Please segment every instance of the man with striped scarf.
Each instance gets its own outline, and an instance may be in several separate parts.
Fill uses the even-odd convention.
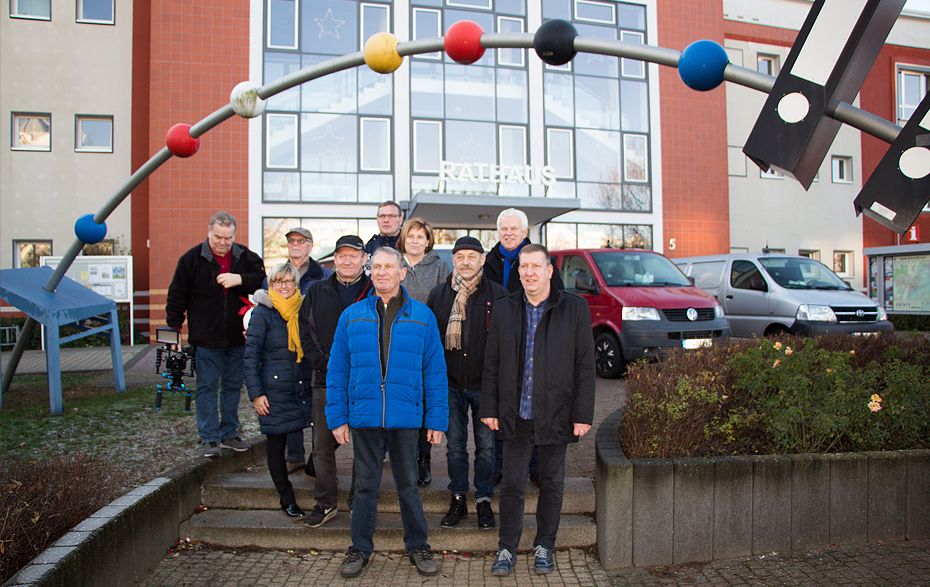
[[[493,495],[494,441],[492,431],[478,418],[485,345],[493,304],[509,292],[501,286],[483,277],[484,251],[480,242],[473,237],[466,236],[457,240],[453,250],[453,272],[445,282],[435,287],[430,293],[427,304],[436,316],[445,352],[449,390],[449,427],[447,433],[447,457],[451,496],[450,509],[440,523],[442,527],[455,528],[467,514],[466,495],[469,489],[469,457],[467,449],[469,410],[470,407],[475,443],[474,472],[475,504],[478,528],[491,529],[496,523],[491,507],[491,499]]]

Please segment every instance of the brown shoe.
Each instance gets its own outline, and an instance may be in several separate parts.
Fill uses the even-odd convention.
[[[287,461],[287,474],[289,475],[301,470],[305,467],[305,463],[301,462],[297,462]]]

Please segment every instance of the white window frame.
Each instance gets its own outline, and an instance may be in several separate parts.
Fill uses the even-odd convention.
[[[799,249],[798,255],[809,258],[813,260],[820,261],[821,254],[820,250],[808,249]]]
[[[272,19],[270,18],[271,14],[271,6],[272,0],[267,0],[266,7],[268,17],[266,17],[266,48],[275,49],[290,49],[295,50],[299,48],[299,21],[300,17],[299,10],[299,0],[294,0],[294,45],[289,46],[285,45],[271,45],[271,29]]]
[[[906,108],[913,110],[918,107],[919,103],[913,104],[907,104],[903,103],[904,97],[904,93],[901,89],[903,76],[914,76],[920,79],[922,86],[922,94],[926,95],[930,89],[930,69],[924,67],[896,64],[895,90],[896,98],[895,96],[897,124],[901,126],[905,125],[909,118],[905,118],[903,110]]]
[[[522,142],[522,161],[520,164],[525,165],[528,163],[527,140],[527,130],[525,126],[519,125],[507,125],[501,124],[498,128],[498,143],[500,146],[498,156],[498,163],[501,165],[513,165],[517,163],[505,162],[503,159],[505,149],[503,147],[504,143],[504,130],[516,130],[520,131],[520,139]]]
[[[385,13],[385,19],[390,29],[391,17],[390,6],[381,4],[361,3],[359,6],[359,28],[358,32],[359,40],[359,50],[364,50],[364,46],[368,39],[365,36],[366,11],[372,10]],[[391,32],[389,31],[378,31],[381,32]]]
[[[475,5],[478,3],[470,3],[456,2],[453,0],[446,0],[446,5],[450,7],[455,7],[476,9],[483,10],[492,10],[492,0],[486,0],[485,5]]]
[[[581,22],[587,22],[612,25],[616,24],[616,4],[593,0],[575,0],[573,4],[574,20]],[[578,5],[591,5],[609,8],[611,13],[611,20],[606,20],[581,17],[578,10]]]
[[[265,128],[265,168],[271,170],[298,170],[300,158],[299,150],[300,124],[299,115],[296,113],[275,113],[266,113]],[[294,148],[294,161],[292,165],[271,164],[271,152],[272,145],[277,144],[272,142],[269,137],[271,130],[270,120],[273,118],[289,119],[293,120],[294,134],[292,139]]]
[[[18,151],[52,152],[52,118],[51,113],[45,112],[19,112],[11,112],[11,150]],[[49,132],[49,142],[48,146],[40,145],[35,146],[26,144],[20,144],[18,138],[19,137],[18,130],[19,125],[18,120],[21,118],[45,118],[48,120]]]
[[[851,277],[855,275],[854,256],[853,251],[845,250],[833,250],[833,266],[831,267],[838,276],[845,277]],[[837,255],[841,255],[845,256],[846,272],[838,271],[837,268],[836,259]]]
[[[510,49],[519,55],[519,63],[511,63],[503,60],[502,57],[505,54],[504,50],[498,49],[497,52],[497,63],[502,66],[521,67],[525,67],[525,51],[522,49]],[[523,19],[518,17],[498,16],[497,23],[498,32],[502,32],[502,28],[501,24],[506,21],[511,22],[515,22],[519,24],[519,32],[521,33],[525,32],[525,24]]]
[[[109,0],[111,7],[111,19],[107,20],[103,20],[84,18],[83,15],[83,7],[85,0],[76,0],[76,23],[97,24],[115,24],[115,19],[116,17],[115,12],[116,8],[115,4],[115,0]]]
[[[853,164],[852,157],[835,155],[831,157],[832,182],[842,184],[852,184],[854,180],[853,173]]]
[[[777,54],[757,53],[756,60],[756,71],[758,72],[777,77],[780,70],[780,58]],[[762,62],[766,62],[771,64],[772,73],[766,73],[761,71],[759,67]]]
[[[112,115],[87,115],[75,114],[75,141],[74,148],[75,152],[114,153],[114,119]],[[107,121],[110,125],[110,138],[108,146],[85,145],[81,145],[81,123],[85,121]]]
[[[775,179],[780,180],[784,178],[784,175],[773,167],[771,167],[767,170],[762,170],[760,167],[760,178],[765,179]]]
[[[48,0],[49,8],[49,16],[33,15],[19,13],[19,0],[10,0],[10,17],[13,18],[37,20],[49,21],[51,20],[52,4],[51,0]]]
[[[438,130],[438,143],[440,152],[437,160],[437,164],[444,159],[443,122],[438,120],[413,120],[414,131],[412,139],[413,151],[413,173],[433,174],[431,173],[439,174],[441,170],[439,166],[435,168],[426,168],[421,165],[418,156],[417,140],[419,135],[417,129],[418,126],[435,126]]]
[[[650,171],[649,168],[649,155],[647,135],[641,134],[623,133],[623,162],[622,160],[624,181],[629,182],[645,184],[649,182]],[[641,148],[643,155],[643,178],[635,178],[627,174],[627,163],[628,143],[632,145],[633,141],[641,143]]]
[[[621,58],[621,77],[637,79],[646,79],[646,65],[644,61],[627,58]],[[645,44],[645,34],[642,32],[620,30],[620,41],[641,44]],[[635,38],[636,40],[628,40],[628,38]]]
[[[552,163],[553,158],[551,150],[552,141],[551,137],[553,133],[560,133],[567,134],[570,148],[570,153],[574,154],[573,130],[566,128],[546,128],[546,163],[555,170],[556,168]],[[561,175],[555,174],[556,179],[566,179],[573,180],[575,176],[574,158],[569,156],[569,163],[570,171],[569,175]]]
[[[13,249],[12,253],[13,268],[22,268],[22,250],[23,246],[32,246],[48,244],[49,248],[49,255],[53,254],[53,239],[13,239]],[[37,255],[36,262],[40,262],[39,257],[42,255]]]
[[[417,7],[413,7],[413,22],[412,31],[414,35],[414,41],[423,38],[416,34],[418,29],[417,19],[419,14],[433,14],[436,18],[436,26],[435,37],[442,37],[442,13],[440,10]],[[442,52],[427,53],[417,54],[411,57],[418,59],[436,60],[437,61],[442,59]]]
[[[384,153],[390,154],[392,152],[390,148],[391,126],[391,119],[379,117],[360,117],[359,124],[359,167],[361,171],[391,171],[391,163],[390,156],[387,157],[387,163],[386,167],[367,166],[364,156],[366,149],[367,138],[366,137],[366,123],[384,125],[386,128],[383,133],[385,143],[381,147]]]

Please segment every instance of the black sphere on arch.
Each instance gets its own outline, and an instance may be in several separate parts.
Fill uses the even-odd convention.
[[[533,46],[540,59],[549,65],[563,65],[571,61],[577,53],[574,48],[574,39],[579,35],[571,23],[557,19],[548,21],[538,28],[534,37]]]

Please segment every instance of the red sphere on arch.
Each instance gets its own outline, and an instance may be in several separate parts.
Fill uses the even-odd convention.
[[[480,38],[484,31],[479,24],[468,20],[464,20],[455,23],[448,29],[444,37],[444,50],[456,63],[467,65],[478,61],[484,54],[485,50],[480,43]]]
[[[179,123],[172,126],[168,131],[166,137],[166,143],[167,147],[172,154],[178,157],[189,157],[193,155],[198,151],[200,144],[200,138],[195,138],[191,137],[190,132],[191,125],[184,123]]]

